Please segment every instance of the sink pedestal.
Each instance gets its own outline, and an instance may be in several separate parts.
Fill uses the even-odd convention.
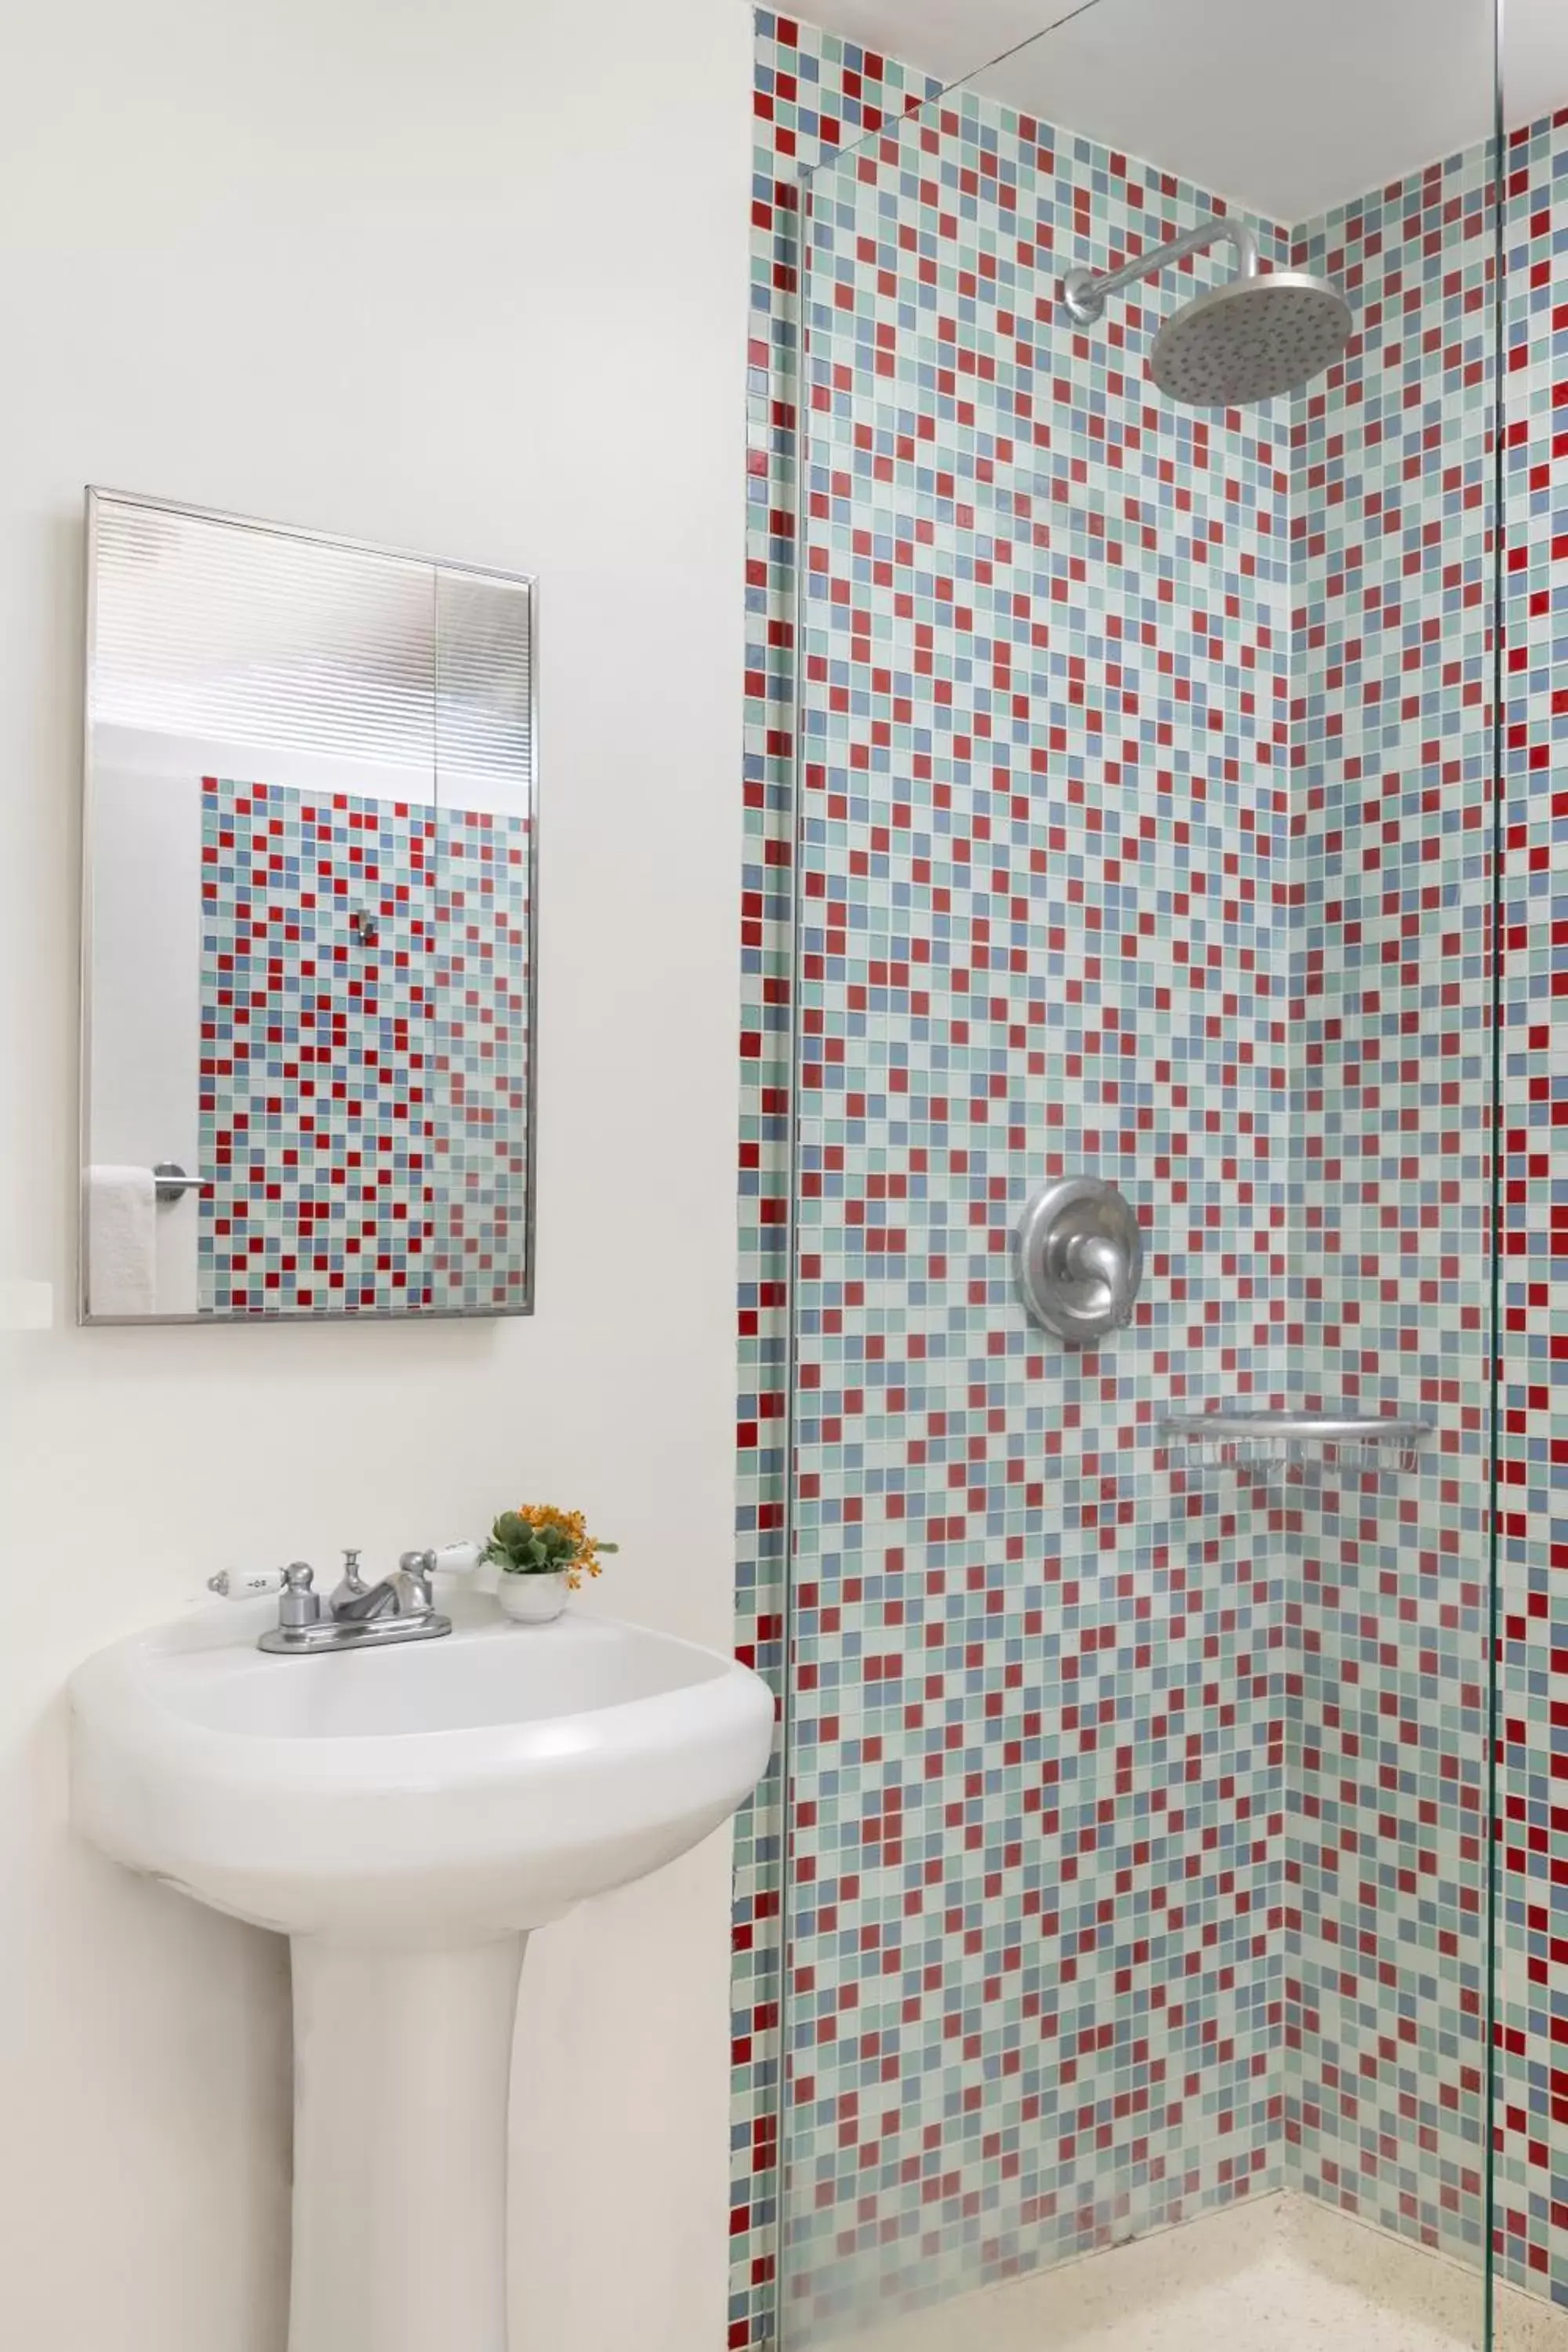
[[[507,2138],[510,2061],[524,1936],[448,1949],[376,1948],[301,1935],[291,1939],[295,2054],[293,2244],[289,2352],[507,2352]]]
[[[523,1632],[479,1595],[455,1599],[449,1636],[374,1651],[282,1659],[256,1646],[273,1617],[265,1601],[201,1612],[111,1644],[73,1675],[71,1811],[78,1830],[115,1860],[292,1942],[295,2034],[295,2178],[289,2352],[507,2352],[507,2154],[510,2057],[525,1933],[685,1853],[731,1816],[766,1767],[774,1702],[757,1675],[727,1656],[616,1621],[574,1616]]]

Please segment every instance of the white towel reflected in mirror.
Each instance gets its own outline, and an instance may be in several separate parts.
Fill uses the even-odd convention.
[[[156,1313],[156,1208],[154,1177],[151,1167],[93,1164],[88,1171],[87,1311],[92,1317],[140,1317]]]

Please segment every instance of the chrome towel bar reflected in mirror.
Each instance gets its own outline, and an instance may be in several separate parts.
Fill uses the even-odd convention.
[[[157,1202],[166,1205],[182,1200],[187,1192],[210,1193],[213,1186],[205,1180],[188,1175],[180,1162],[171,1160],[155,1163],[153,1171],[154,1179],[154,1193]]]

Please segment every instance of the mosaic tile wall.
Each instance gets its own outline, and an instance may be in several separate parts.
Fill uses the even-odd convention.
[[[502,1310],[521,1304],[526,1289],[526,1011],[521,975],[527,917],[527,831],[521,821],[351,794],[309,794],[266,784],[203,780],[200,1173],[211,1183],[199,1210],[198,1295],[200,1311],[309,1315],[340,1311]]]
[[[787,2115],[794,2342],[825,2342],[851,2319],[1146,2230],[1276,2177],[1279,2121],[1268,2074],[1282,1762],[1269,1578],[1221,1497],[1179,1493],[1155,1461],[1153,1418],[1170,1401],[1277,1387],[1273,1218],[1283,1210],[1288,1115],[1284,1034],[1289,413],[1228,432],[1146,401],[1139,320],[1063,351],[1041,257],[1070,250],[1103,267],[1136,235],[1189,227],[1211,200],[970,99],[816,180],[809,235],[805,837],[798,1318],[795,2003]],[[1033,1188],[1086,1167],[1120,1184],[1154,1240],[1152,1279],[1131,1342],[1099,1353],[1053,1349],[1018,1314],[1010,1240]]]
[[[1437,1429],[1418,1476],[1332,1482],[1305,1496],[1287,1531],[1288,1804],[1284,2097],[1292,2185],[1479,2265],[1484,2242],[1488,1546],[1489,1119],[1491,1083],[1493,446],[1495,196],[1489,154],[1480,149],[1413,176],[1297,233],[1295,260],[1344,285],[1357,317],[1345,363],[1296,399],[1292,503],[1297,605],[1292,656],[1293,1115],[1291,1349],[1311,1401],[1361,1411],[1420,1412]]]
[[[1568,1824],[1563,1742],[1568,1669],[1568,1609],[1560,1580],[1568,1565],[1568,1026],[1561,1017],[1568,914],[1563,841],[1568,836],[1568,792],[1561,772],[1568,721],[1568,542],[1563,518],[1568,408],[1568,113],[1519,133],[1510,143],[1505,195],[1508,389],[1505,493],[1508,547],[1505,775],[1508,797],[1505,866],[1504,1265],[1500,1478],[1503,1743],[1500,1760],[1502,1969],[1500,2009],[1499,2249],[1505,2274],[1568,2305],[1568,1994],[1564,1989]]]
[[[1237,2189],[1288,2180],[1474,2262],[1480,2252],[1487,1298],[1490,207],[1482,157],[1464,157],[1295,232],[1294,251],[1350,286],[1359,308],[1348,366],[1241,450],[1174,445],[1178,421],[1145,404],[1127,331],[1093,351],[1047,342],[1050,255],[1184,225],[1198,199],[988,105],[871,140],[816,219],[794,2344],[812,2344],[868,2297],[942,2293]],[[1504,2274],[1568,2302],[1568,2083],[1556,2062],[1560,530],[1568,124],[1515,141],[1510,186],[1505,1938],[1499,2151]],[[925,94],[916,77],[783,20],[760,17],[744,1138],[742,1639],[775,1674],[779,1659],[793,417],[780,398],[792,248],[779,184]],[[1025,1188],[1089,1150],[1144,1204],[1175,1178],[1213,1187],[1154,1260],[1143,1348],[1065,1379],[1024,1349],[1005,1306],[1005,1235]],[[1420,1405],[1440,1427],[1425,1469],[1398,1484],[1232,1496],[1234,1509],[1173,1485],[1147,1446],[1155,1396],[1248,1393]],[[771,2231],[777,2195],[777,1790],[758,1809],[738,1885],[735,2347],[773,2342]],[[1235,745],[1213,745],[1188,694],[1260,698]],[[1214,1328],[1213,1267],[1246,1286],[1240,1328]],[[1174,601],[1234,555],[1208,627]],[[1201,1807],[1237,1824],[1210,1876]]]
[[[737,1652],[781,1687],[784,1621],[784,1507],[789,1150],[788,1146],[795,447],[793,322],[796,249],[789,206],[796,174],[936,92],[933,80],[762,10],[757,18],[748,394],[747,639],[743,770],[745,844],[742,894],[737,1450]],[[778,1762],[737,1822],[734,1876],[731,2233],[732,2262],[728,2338],[731,2348],[772,2344],[779,2166],[780,1895],[782,1876],[781,1772]]]
[[[1267,2058],[1279,2034],[1283,1716],[1272,1668],[1283,1625],[1258,1528],[1224,1496],[1186,1490],[1156,1456],[1153,1416],[1171,1399],[1276,1394],[1285,1311],[1289,409],[1226,434],[1145,400],[1146,311],[1062,350],[1048,310],[1056,250],[1100,262],[1212,208],[1208,195],[969,100],[864,146],[814,207],[811,508],[802,1266],[795,2053],[790,2113],[791,2344],[819,2342],[867,2307],[920,2300],[1276,2183],[1284,2140]],[[1007,1244],[1026,1193],[1047,1175],[1088,1162],[1120,1180],[1158,1236],[1136,1346],[1071,1360],[1036,1345],[1016,1313]],[[759,327],[782,331],[774,173],[842,101],[901,104],[875,58],[763,19]],[[784,743],[763,730],[788,654],[787,529],[758,534],[752,791],[765,844],[784,839]],[[772,2085],[742,2075],[735,2345],[767,2340],[766,2257],[776,2149],[756,2121]],[[754,1949],[769,1874],[750,1853],[741,1892],[740,2054],[762,2057],[777,1986]],[[752,465],[773,526],[788,511],[788,417],[771,413]],[[781,916],[788,872],[780,847],[753,872],[752,921]],[[777,1020],[785,998],[778,929],[748,941]],[[777,1131],[757,1130],[758,1202],[781,1214]],[[742,1512],[776,1510],[777,1488],[755,1484]]]

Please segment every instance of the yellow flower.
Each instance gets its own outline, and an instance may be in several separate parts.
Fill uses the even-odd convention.
[[[586,1537],[585,1517],[579,1511],[567,1512],[550,1505],[524,1505],[518,1507],[518,1515],[533,1527],[553,1526],[581,1538]]]
[[[588,1535],[585,1516],[580,1511],[564,1511],[552,1505],[519,1505],[516,1515],[534,1528],[551,1528],[568,1535],[574,1548],[565,1570],[569,1590],[579,1590],[584,1573],[594,1579],[603,1574],[598,1555],[598,1541]]]

